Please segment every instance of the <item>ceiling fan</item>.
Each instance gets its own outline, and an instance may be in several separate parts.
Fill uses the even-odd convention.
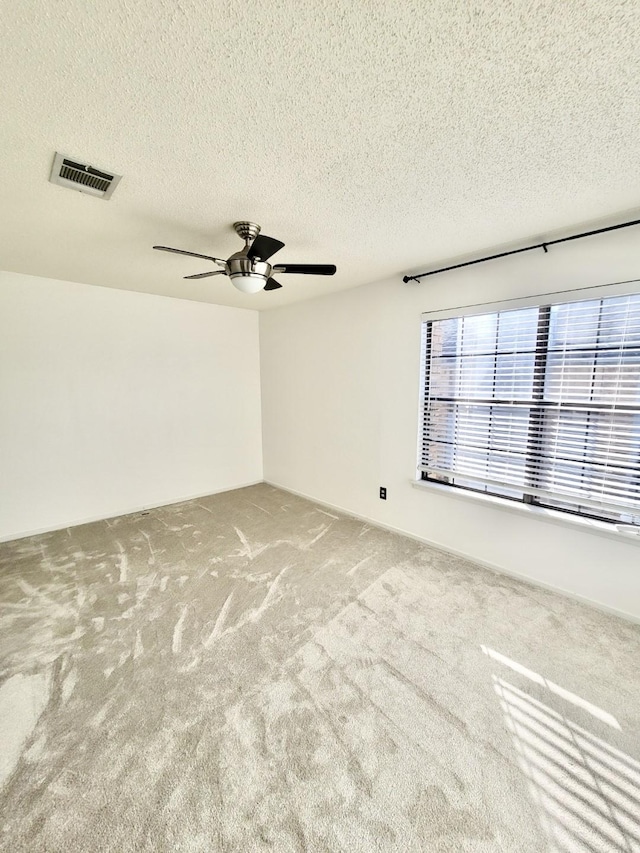
[[[260,225],[246,221],[238,221],[233,226],[238,235],[246,242],[243,249],[231,255],[227,260],[179,249],[163,246],[154,246],[153,249],[210,260],[222,269],[186,276],[185,279],[199,279],[217,275],[227,275],[237,289],[245,293],[253,294],[263,290],[269,291],[278,289],[283,286],[271,276],[271,272],[319,275],[333,275],[336,271],[336,265],[300,264],[279,264],[273,265],[267,262],[272,256],[284,247],[284,243],[276,239],[260,234]]]

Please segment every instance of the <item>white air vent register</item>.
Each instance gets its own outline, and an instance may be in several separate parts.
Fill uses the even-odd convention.
[[[111,197],[122,176],[72,160],[57,152],[54,159],[50,178],[50,182],[107,200]]]

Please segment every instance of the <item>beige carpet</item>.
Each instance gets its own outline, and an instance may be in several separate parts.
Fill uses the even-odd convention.
[[[264,484],[239,491],[0,545],[0,772],[2,784],[0,848],[11,853],[75,853],[145,851],[152,853],[392,851],[640,852],[640,627],[324,509]]]

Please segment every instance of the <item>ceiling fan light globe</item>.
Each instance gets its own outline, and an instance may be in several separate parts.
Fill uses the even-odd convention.
[[[249,294],[254,294],[264,289],[265,284],[266,282],[264,276],[253,274],[239,274],[231,276],[232,284],[241,292]]]

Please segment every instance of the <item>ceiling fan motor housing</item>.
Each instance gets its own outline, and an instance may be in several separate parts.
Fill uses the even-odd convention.
[[[257,260],[253,260],[237,252],[236,256],[231,256],[227,262],[228,274],[236,288],[245,293],[256,293],[263,289],[270,276],[272,267],[269,263]]]

